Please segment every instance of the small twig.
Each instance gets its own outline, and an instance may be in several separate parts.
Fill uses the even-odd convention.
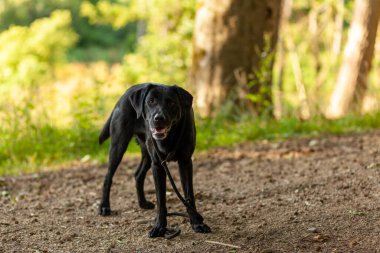
[[[204,242],[206,242],[219,245],[225,246],[233,248],[241,249],[241,247],[239,246],[234,245],[230,244],[223,243],[214,241],[207,240]]]

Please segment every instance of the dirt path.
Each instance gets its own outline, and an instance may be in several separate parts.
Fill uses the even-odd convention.
[[[106,171],[105,166],[78,167],[67,170],[15,177],[7,177],[0,180],[1,195],[0,218],[0,252],[268,252],[380,252],[380,131],[364,134],[358,134],[340,137],[324,137],[316,139],[296,139],[275,143],[249,143],[226,149],[217,149],[195,156],[195,185],[198,206],[214,233],[205,235],[193,233],[183,217],[169,217],[169,226],[180,226],[182,234],[173,240],[147,238],[155,212],[138,209],[134,187],[133,170],[138,163],[138,159],[127,159],[115,175],[111,198],[114,214],[110,217],[101,217],[96,214],[103,177]],[[169,211],[184,210],[172,191],[167,195]],[[155,199],[152,175],[148,174],[146,189],[150,200]],[[232,244],[242,248],[236,249],[211,243],[206,240]],[[176,172],[175,165],[171,164],[171,169]]]

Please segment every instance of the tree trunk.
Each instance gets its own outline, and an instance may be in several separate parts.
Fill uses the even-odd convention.
[[[368,75],[371,68],[371,62],[373,57],[376,34],[379,21],[380,11],[380,0],[356,0],[355,5],[354,16],[350,26],[348,41],[345,49],[343,62],[340,70],[336,86],[330,99],[330,103],[326,112],[326,116],[330,118],[338,118],[344,116],[349,110],[360,108],[364,96],[367,89]]]
[[[280,16],[281,0],[202,0],[196,15],[195,28],[193,40],[193,58],[191,74],[191,82],[196,86],[196,95],[195,104],[201,116],[205,117],[215,115],[226,101],[227,98],[233,94],[241,94],[241,84],[244,83],[245,92],[256,94],[263,90],[268,91],[261,100],[271,101],[271,73],[273,65],[274,48],[277,40],[278,25]],[[258,112],[263,111],[262,101],[253,102],[253,108]],[[247,101],[246,94],[238,99],[239,104],[243,100]],[[264,61],[270,61],[262,65],[267,69],[260,69],[259,64]],[[248,84],[255,84],[248,88]]]
[[[276,119],[280,119],[283,114],[283,106],[282,108],[283,100],[283,85],[285,62],[286,55],[285,48],[285,37],[288,35],[286,34],[288,27],[289,19],[292,12],[293,0],[282,0],[281,14],[278,33],[278,39],[276,56],[277,60],[276,60],[274,68],[277,73],[278,77],[277,83],[274,84],[273,95],[273,107],[274,109],[273,114]]]
[[[335,8],[336,9],[335,24],[333,40],[333,53],[335,56],[339,55],[341,48],[341,43],[343,31],[344,15],[344,1],[346,0],[338,0]]]

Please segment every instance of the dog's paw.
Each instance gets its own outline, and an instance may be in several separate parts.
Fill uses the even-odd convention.
[[[154,209],[155,207],[155,206],[152,202],[148,201],[144,201],[146,202],[139,202],[139,204],[140,208],[145,209]]]
[[[148,235],[151,238],[159,237],[163,237],[165,236],[166,228],[165,228],[161,226],[154,226],[150,231]]]
[[[100,206],[99,210],[99,214],[102,216],[109,216],[111,213],[111,208],[108,206],[109,207],[105,206]]]
[[[198,233],[209,233],[211,232],[211,228],[207,225],[203,223],[199,224],[191,224],[193,230]]]

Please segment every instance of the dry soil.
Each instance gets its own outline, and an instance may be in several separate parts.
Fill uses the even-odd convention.
[[[147,234],[153,222],[155,210],[139,210],[136,199],[133,172],[139,161],[137,157],[126,156],[115,176],[111,196],[111,205],[114,213],[109,217],[100,217],[97,212],[103,177],[106,172],[106,165],[78,164],[62,170],[0,178],[0,252],[267,252],[380,252],[380,131],[342,136],[327,136],[316,138],[299,138],[278,142],[263,142],[247,143],[228,148],[219,148],[194,155],[194,183],[198,208],[205,218],[205,222],[212,228],[212,234],[197,234],[192,231],[186,219],[181,217],[168,217],[169,226],[178,226],[183,232],[172,240],[147,238]],[[167,194],[169,211],[184,211],[183,207],[171,190]],[[147,198],[154,201],[155,197],[152,175],[149,171],[146,182]],[[178,183],[178,175],[175,164],[169,165]],[[216,244],[209,241],[234,245],[238,248]]]

